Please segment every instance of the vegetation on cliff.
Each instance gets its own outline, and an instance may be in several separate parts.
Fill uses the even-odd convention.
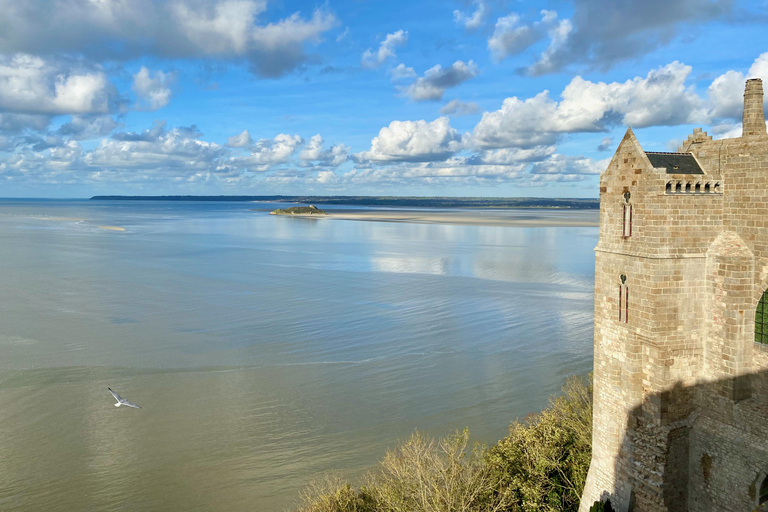
[[[325,211],[319,209],[313,205],[306,207],[292,207],[284,209],[277,209],[269,213],[275,215],[328,215]]]
[[[469,431],[465,431],[440,439],[435,439],[416,433],[396,449],[387,453],[376,469],[366,476],[359,487],[332,477],[311,486],[304,494],[304,504],[297,512],[518,512],[554,512],[577,511],[591,457],[592,409],[592,386],[576,376],[564,385],[562,396],[552,399],[549,407],[539,414],[528,417],[525,422],[516,421],[511,424],[508,435],[490,448],[480,445],[468,449]]]

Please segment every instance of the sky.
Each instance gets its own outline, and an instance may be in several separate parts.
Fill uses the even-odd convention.
[[[747,1],[715,0],[555,0],[549,1],[457,0],[329,0],[322,2],[279,0],[0,0],[0,197],[86,197],[103,194],[144,195],[331,195],[597,197],[599,177],[629,126],[647,151],[673,151],[698,126],[716,138],[739,136],[745,79],[762,78],[768,84],[768,0]]]

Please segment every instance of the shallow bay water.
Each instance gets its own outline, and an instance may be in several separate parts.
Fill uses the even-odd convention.
[[[283,510],[295,505],[300,489],[329,470],[359,475],[416,429],[438,436],[469,426],[473,439],[492,443],[504,435],[510,421],[541,409],[568,376],[591,370],[595,227],[513,227],[396,223],[274,217],[246,203],[135,202],[0,200],[0,510]],[[107,385],[144,409],[114,408]],[[568,212],[536,211],[536,215],[566,216]]]

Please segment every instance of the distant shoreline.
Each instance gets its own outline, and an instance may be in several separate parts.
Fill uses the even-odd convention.
[[[598,209],[599,199],[565,198],[539,198],[529,197],[525,198],[477,197],[406,197],[384,196],[124,196],[114,195],[112,196],[93,196],[90,200],[127,201],[229,201],[252,202],[271,202],[301,204],[366,206],[373,207],[380,206],[408,208],[447,208],[500,209],[527,208],[534,209]]]
[[[281,217],[317,220],[345,220],[426,224],[481,226],[511,227],[598,227],[598,211],[588,209],[562,211],[561,215],[557,215],[557,210],[541,210],[539,214],[532,210],[518,215],[510,215],[510,211],[501,209],[497,210],[471,210],[458,208],[441,210],[417,209],[385,210],[365,209],[325,209],[327,215],[317,215],[303,214],[285,215]]]

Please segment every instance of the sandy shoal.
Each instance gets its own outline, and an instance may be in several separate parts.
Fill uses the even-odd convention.
[[[400,222],[430,224],[441,224],[487,226],[534,227],[585,227],[598,226],[598,210],[467,210],[463,209],[434,211],[434,210],[336,210],[326,208],[327,215],[292,215],[288,217],[387,222]]]

